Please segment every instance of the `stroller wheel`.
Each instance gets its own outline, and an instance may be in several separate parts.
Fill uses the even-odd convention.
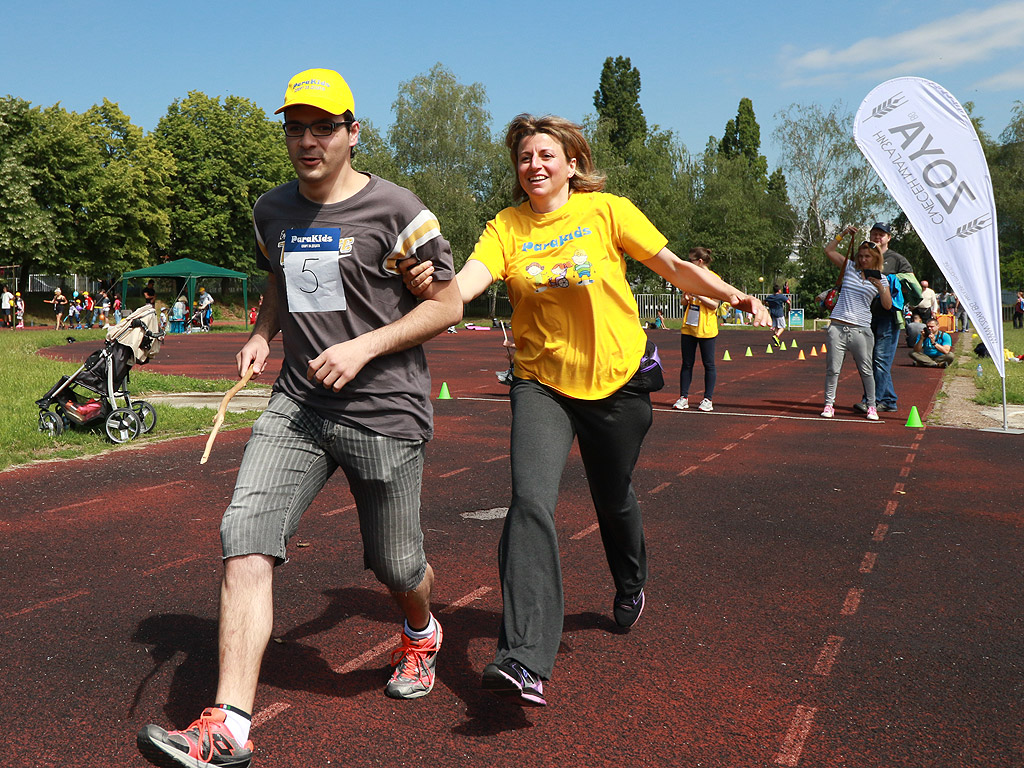
[[[111,441],[118,444],[127,442],[139,436],[142,426],[142,420],[136,412],[128,408],[117,408],[108,415],[105,422],[105,430],[108,437]]]
[[[141,421],[141,433],[148,433],[152,431],[156,425],[157,419],[156,409],[148,401],[132,401],[131,408],[138,416]]]
[[[62,418],[56,414],[50,411],[41,411],[39,415],[38,425],[39,431],[45,433],[54,438],[60,435],[64,430],[64,423]]]

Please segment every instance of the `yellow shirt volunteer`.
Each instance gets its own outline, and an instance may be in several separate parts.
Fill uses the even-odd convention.
[[[639,322],[636,302],[625,277],[626,263],[623,253],[643,262],[663,249],[668,241],[628,199],[605,193],[573,193],[566,204],[552,213],[534,214],[528,202],[502,210],[486,227],[470,258],[482,262],[494,279],[505,280],[513,310],[511,324],[516,341],[515,376],[538,381],[565,395],[581,399],[599,400],[619,390],[637,371],[647,340]]]
[[[716,337],[719,333],[717,318],[718,310],[709,308],[705,303],[693,299],[688,305],[683,308],[683,322],[681,333],[699,338],[709,338]],[[721,277],[712,270],[707,270],[716,277]],[[696,318],[696,325],[692,322]]]

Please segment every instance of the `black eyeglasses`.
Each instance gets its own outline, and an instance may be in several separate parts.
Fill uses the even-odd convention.
[[[308,129],[315,138],[325,138],[330,136],[339,128],[343,126],[350,126],[355,121],[347,121],[336,122],[328,121],[319,121],[311,124],[307,124],[295,121],[290,121],[284,122],[282,126],[286,137],[291,138],[301,138]]]

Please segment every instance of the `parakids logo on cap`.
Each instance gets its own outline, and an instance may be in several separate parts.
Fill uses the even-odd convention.
[[[327,90],[330,86],[330,84],[322,80],[311,79],[304,81],[290,84],[293,91],[313,90]]]

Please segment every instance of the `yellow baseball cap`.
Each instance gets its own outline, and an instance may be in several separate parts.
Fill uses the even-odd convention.
[[[341,115],[348,110],[354,112],[354,99],[349,86],[339,73],[333,70],[315,68],[302,71],[294,76],[289,82],[286,90],[285,103],[274,114],[278,114],[291,106],[307,105],[319,108],[333,115]]]

